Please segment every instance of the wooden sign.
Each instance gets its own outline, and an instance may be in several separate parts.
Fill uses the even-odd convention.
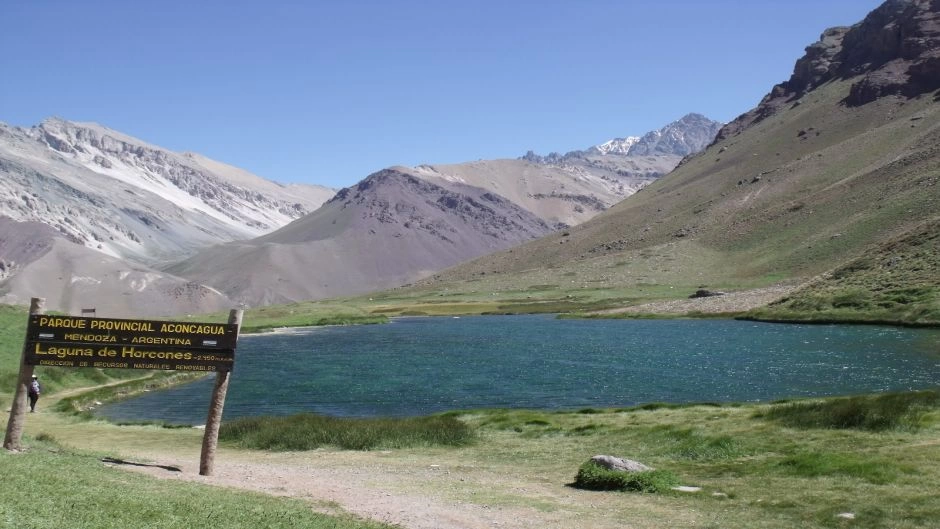
[[[45,315],[31,315],[27,327],[27,338],[24,361],[27,365],[192,371],[231,371],[239,327],[233,324],[116,319]]]
[[[212,475],[225,398],[243,311],[239,309],[231,310],[227,324],[97,318],[43,315],[45,299],[32,297],[26,338],[20,364],[20,371],[3,445],[6,450],[20,450],[28,388],[35,365],[78,367],[153,369],[217,372],[204,432],[199,470],[200,475]]]

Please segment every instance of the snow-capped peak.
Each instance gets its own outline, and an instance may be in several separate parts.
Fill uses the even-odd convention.
[[[623,138],[616,138],[595,146],[589,149],[601,154],[627,154],[630,148],[640,140],[640,136],[630,136]]]

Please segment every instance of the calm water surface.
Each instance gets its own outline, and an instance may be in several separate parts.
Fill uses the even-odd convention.
[[[556,320],[552,315],[443,318],[402,318],[385,325],[309,328],[274,334],[241,337],[225,406],[225,418],[310,412],[340,416],[410,416],[455,409],[504,407],[550,409],[627,406],[650,402],[763,401],[789,397],[818,396],[929,388],[940,385],[940,331],[867,326],[780,325],[728,320]],[[213,382],[213,377],[106,406],[98,413],[115,419],[158,420],[186,424],[204,424]]]

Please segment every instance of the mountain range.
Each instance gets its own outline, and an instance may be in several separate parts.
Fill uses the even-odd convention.
[[[700,152],[712,142],[722,125],[700,114],[691,113],[655,131],[651,131],[642,136],[633,136],[618,138],[581,150],[571,151],[563,155],[555,152],[543,157],[531,151],[521,158],[536,163],[582,168],[587,171],[605,171],[637,183],[631,189],[636,190],[675,168],[684,157]]]
[[[450,165],[424,165],[413,168],[394,167],[372,174],[355,186],[341,190],[319,210],[272,233],[255,239],[209,248],[166,270],[214,288],[232,299],[251,306],[359,294],[410,283],[467,260],[507,248],[586,221],[655,178],[649,175],[641,177],[619,173],[600,163],[560,163],[529,159],[481,161]],[[694,114],[647,136],[700,138],[717,133],[718,123]],[[659,154],[645,155],[638,163],[674,165],[682,158],[664,145]],[[610,154],[608,164],[622,164],[637,157]],[[683,150],[706,144],[706,140],[681,145]]]
[[[339,192],[314,186],[283,186],[193,153],[174,153],[98,125],[51,119],[29,129],[0,125],[0,300],[22,303],[31,296],[48,297],[50,308],[67,311],[94,305],[106,313],[171,314],[352,295],[408,284],[425,291],[509,293],[528,300],[530,292],[562,292],[564,303],[601,299],[612,308],[645,297],[684,295],[704,288],[737,289],[811,281],[787,307],[821,304],[837,309],[858,298],[887,311],[902,301],[935,304],[938,260],[930,232],[937,225],[940,128],[940,0],[888,0],[855,26],[826,29],[796,62],[792,73],[754,107],[723,127],[694,113],[647,135],[616,138],[585,149],[541,156],[531,152],[518,159],[386,168]],[[835,292],[817,304],[819,288]],[[867,284],[867,294],[842,291]],[[900,276],[917,285],[899,284]]]
[[[666,176],[589,221],[506,252],[492,254],[436,275],[419,286],[456,292],[523,290],[548,285],[574,296],[639,296],[664,289],[688,295],[701,288],[737,289],[785,282],[796,283],[839,271],[839,277],[865,270],[867,288],[830,296],[824,304],[830,308],[849,307],[854,299],[866,298],[890,311],[899,300],[918,299],[939,319],[940,259],[923,244],[936,246],[936,239],[922,236],[936,226],[940,209],[940,113],[940,2],[925,0],[888,0],[855,26],[827,29],[796,63],[790,79],[776,86],[753,108],[722,128],[713,144]],[[922,271],[913,285],[897,281],[899,271],[909,266]],[[877,263],[864,258],[881,254]]]
[[[93,123],[75,123],[53,117],[30,129],[0,125],[0,214],[7,219],[0,240],[0,294],[5,302],[23,302],[31,296],[45,296],[51,308],[70,311],[87,306],[123,312],[170,314],[208,310],[240,303],[255,305],[352,294],[402,284],[479,255],[506,248],[589,219],[655,178],[648,173],[638,178],[602,167],[514,160],[483,160],[464,164],[391,167],[339,192],[321,186],[281,185],[195,153],[175,153]],[[704,118],[691,120],[684,125],[670,124],[664,131],[683,127],[689,138],[716,132],[718,124]],[[677,163],[681,155],[672,153],[644,157],[657,166]]]

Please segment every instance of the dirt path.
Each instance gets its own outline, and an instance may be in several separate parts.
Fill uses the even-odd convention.
[[[575,528],[620,529],[631,527],[663,527],[661,522],[647,525],[651,519],[669,519],[664,525],[694,526],[694,514],[666,511],[656,498],[640,495],[608,494],[577,490],[564,485],[567,480],[548,477],[514,476],[482,466],[472,466],[446,455],[440,460],[414,453],[327,451],[303,453],[249,453],[230,451],[218,456],[214,476],[198,476],[198,458],[153,453],[139,455],[155,464],[179,466],[183,472],[171,472],[155,467],[121,466],[128,469],[165,479],[193,481],[303,499],[309,502],[314,510],[330,514],[347,513],[412,529],[463,529],[502,528],[525,529]],[[635,509],[644,511],[639,524],[631,524],[627,514]]]
[[[690,312],[713,313],[722,313],[741,312],[760,307],[784,297],[797,288],[797,285],[776,285],[776,286],[733,292],[729,292],[719,296],[653,302],[641,305],[601,311],[599,313],[615,314],[620,313],[661,314],[686,314]]]
[[[153,467],[128,467],[161,478],[194,481],[308,500],[315,510],[331,514],[347,512],[363,517],[414,529],[428,529],[512,527],[535,527],[526,523],[514,523],[533,516],[522,516],[517,510],[495,509],[488,506],[462,501],[447,500],[439,496],[423,495],[408,491],[414,484],[415,479],[422,479],[431,469],[416,469],[409,473],[373,462],[359,466],[336,466],[315,456],[306,462],[296,455],[281,455],[259,454],[264,461],[231,460],[217,466],[215,474],[210,477],[198,476],[198,461],[182,461],[182,473],[172,473]],[[397,483],[388,483],[393,477]],[[359,459],[350,454],[350,459]]]
[[[518,463],[489,463],[484,441],[475,449],[424,449],[364,452],[340,450],[317,450],[306,452],[266,452],[221,448],[216,456],[214,476],[206,477],[198,475],[202,430],[192,429],[166,429],[150,426],[117,426],[103,422],[88,422],[50,411],[56,400],[76,393],[70,391],[48,396],[44,407],[28,417],[26,433],[32,437],[42,432],[69,447],[137,463],[180,468],[180,473],[158,467],[105,463],[120,471],[137,472],[168,480],[183,480],[306,500],[314,510],[328,514],[350,514],[411,529],[471,529],[494,528],[529,529],[581,528],[614,529],[676,526],[689,527],[699,522],[694,511],[677,512],[655,495],[610,494],[578,490],[565,486],[574,478],[571,468],[556,473],[527,467],[528,454],[519,454]]]

